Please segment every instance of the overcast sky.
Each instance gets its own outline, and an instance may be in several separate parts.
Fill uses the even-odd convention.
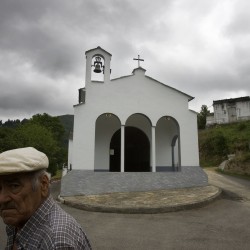
[[[190,108],[198,112],[203,104],[210,107],[215,100],[245,96],[250,96],[250,0],[97,0],[0,0],[0,120],[29,118],[33,115],[39,113],[46,113],[53,115],[73,114],[73,106],[78,100],[78,89],[85,86],[85,51],[100,46],[112,54],[111,66],[112,70],[111,78],[118,77],[131,74],[133,69],[137,67],[137,62],[132,60],[139,54],[145,61],[140,65],[147,70],[145,74],[196,98],[188,104]]]

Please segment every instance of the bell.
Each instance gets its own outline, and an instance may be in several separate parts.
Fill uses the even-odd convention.
[[[93,71],[96,73],[101,73],[102,71],[103,66],[101,61],[101,57],[100,56],[96,56],[95,59],[94,65],[91,65],[95,67]]]
[[[97,73],[101,73],[102,72],[101,67],[99,63],[96,63],[95,65],[94,72]]]

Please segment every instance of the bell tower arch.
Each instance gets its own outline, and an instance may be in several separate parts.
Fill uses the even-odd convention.
[[[92,49],[85,52],[86,58],[86,69],[85,84],[87,85],[91,83],[91,82],[96,80],[93,78],[93,74],[103,74],[103,77],[100,77],[104,83],[108,83],[110,80],[110,63],[112,55],[108,52],[98,46],[97,48]]]

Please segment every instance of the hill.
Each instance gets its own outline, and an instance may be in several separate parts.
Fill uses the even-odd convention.
[[[199,131],[199,149],[201,166],[203,167],[218,166],[223,161],[228,159],[228,155],[234,154],[235,158],[231,161],[231,168],[238,168],[238,171],[242,172],[241,169],[246,170],[245,172],[250,174],[250,121],[243,121],[238,123],[219,125]]]

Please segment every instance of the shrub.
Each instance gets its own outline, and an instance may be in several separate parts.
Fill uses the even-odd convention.
[[[238,130],[241,131],[246,129],[247,127],[246,123],[242,122],[241,121],[238,125]]]
[[[200,152],[201,150],[204,154],[204,156],[208,156],[212,154],[214,155],[221,156],[225,156],[228,152],[228,148],[226,139],[223,134],[219,132],[220,133],[215,133],[209,137],[206,138],[200,146]]]

